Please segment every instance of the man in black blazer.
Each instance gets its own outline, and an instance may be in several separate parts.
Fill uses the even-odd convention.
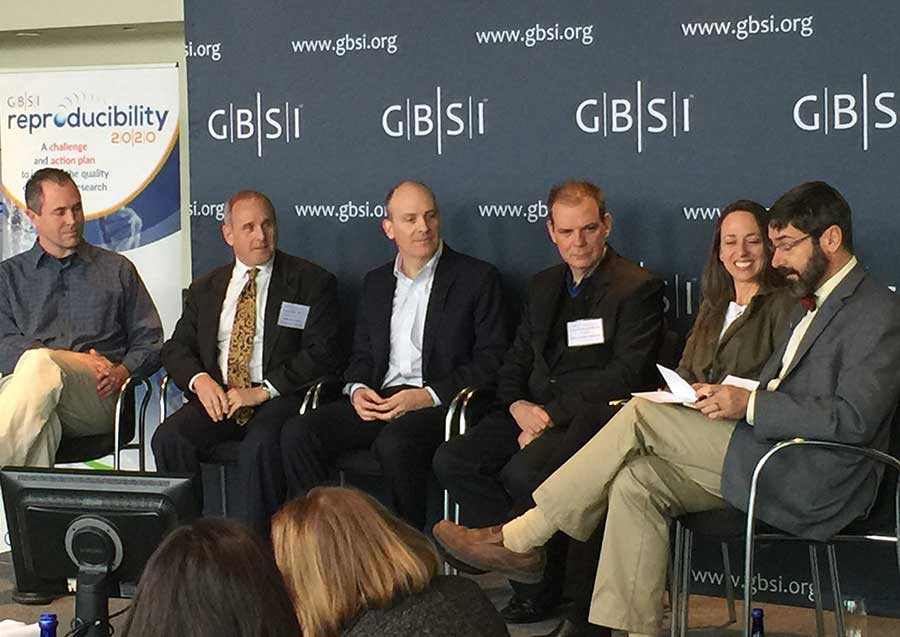
[[[298,410],[304,386],[339,369],[338,318],[335,277],[315,264],[277,250],[277,221],[271,200],[256,191],[240,191],[229,200],[222,229],[225,241],[234,249],[235,261],[216,269],[194,281],[188,291],[183,312],[172,337],[164,344],[161,359],[171,378],[185,391],[189,402],[165,420],[153,435],[152,446],[159,471],[196,474],[211,447],[226,440],[241,440],[239,463],[247,521],[262,533],[267,533],[270,516],[284,500],[285,488],[280,449],[280,426]]]
[[[439,479],[459,505],[467,524],[478,527],[495,525],[532,506],[530,492],[595,434],[608,418],[608,400],[625,397],[651,383],[662,332],[662,282],[642,268],[618,255],[607,243],[613,218],[606,210],[602,191],[591,183],[571,181],[552,188],[547,202],[551,213],[547,229],[564,262],[539,273],[530,279],[521,323],[498,376],[496,408],[463,435],[439,447],[433,465]],[[514,582],[515,595],[502,613],[510,623],[544,620],[561,598],[568,543],[560,533],[548,549],[548,565],[544,581],[530,587]]]
[[[380,460],[397,512],[417,529],[424,526],[428,476],[434,451],[443,439],[446,408],[460,388],[472,385],[480,386],[492,383],[507,343],[503,318],[500,276],[492,265],[456,252],[440,240],[440,214],[433,192],[424,184],[406,181],[393,188],[386,197],[388,216],[383,223],[384,233],[398,246],[396,259],[366,274],[359,306],[351,362],[344,374],[346,397],[286,423],[282,433],[282,449],[290,493],[302,493],[328,479],[334,458],[346,450],[372,447]]]

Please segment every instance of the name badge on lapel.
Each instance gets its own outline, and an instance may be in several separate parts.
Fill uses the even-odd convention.
[[[277,323],[278,326],[296,329],[304,329],[306,325],[310,310],[310,306],[302,304],[291,303],[284,301],[281,306]]]
[[[600,344],[605,342],[604,337],[603,318],[596,319],[585,319],[567,322],[567,338],[569,347],[576,347]]]

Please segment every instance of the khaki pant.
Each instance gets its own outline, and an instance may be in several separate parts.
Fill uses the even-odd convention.
[[[634,398],[564,465],[553,474],[533,493],[537,506],[552,523],[573,538],[585,541],[606,516],[604,537],[591,604],[590,622],[635,633],[655,633],[661,620],[669,552],[669,528],[672,519],[686,513],[725,507],[720,488],[723,461],[736,421],[709,419],[699,412],[683,406],[657,404]]]
[[[20,358],[13,373],[0,379],[0,466],[10,465],[46,467],[52,466],[62,435],[77,437],[111,432],[114,425],[114,414],[118,392],[103,400],[96,394],[96,377],[91,368],[81,362],[77,355],[63,350],[34,349],[26,351]]]

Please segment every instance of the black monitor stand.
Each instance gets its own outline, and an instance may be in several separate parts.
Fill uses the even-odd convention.
[[[108,637],[110,633],[109,626],[108,594],[107,582],[108,569],[87,569],[81,568],[78,573],[73,626],[79,626],[74,633],[74,637]]]

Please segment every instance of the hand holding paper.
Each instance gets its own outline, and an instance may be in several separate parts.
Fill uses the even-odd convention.
[[[661,365],[657,364],[657,367],[661,374],[669,390],[669,391],[636,392],[631,394],[634,396],[644,398],[652,402],[661,403],[694,403],[697,399],[697,395],[693,388],[673,370]]]
[[[678,375],[675,371],[657,363],[657,367],[670,391],[637,392],[631,394],[657,403],[674,403],[691,405],[697,402],[700,398],[694,388]],[[759,385],[758,381],[727,375],[721,385],[703,385],[709,387],[734,386],[749,391],[755,390]]]

